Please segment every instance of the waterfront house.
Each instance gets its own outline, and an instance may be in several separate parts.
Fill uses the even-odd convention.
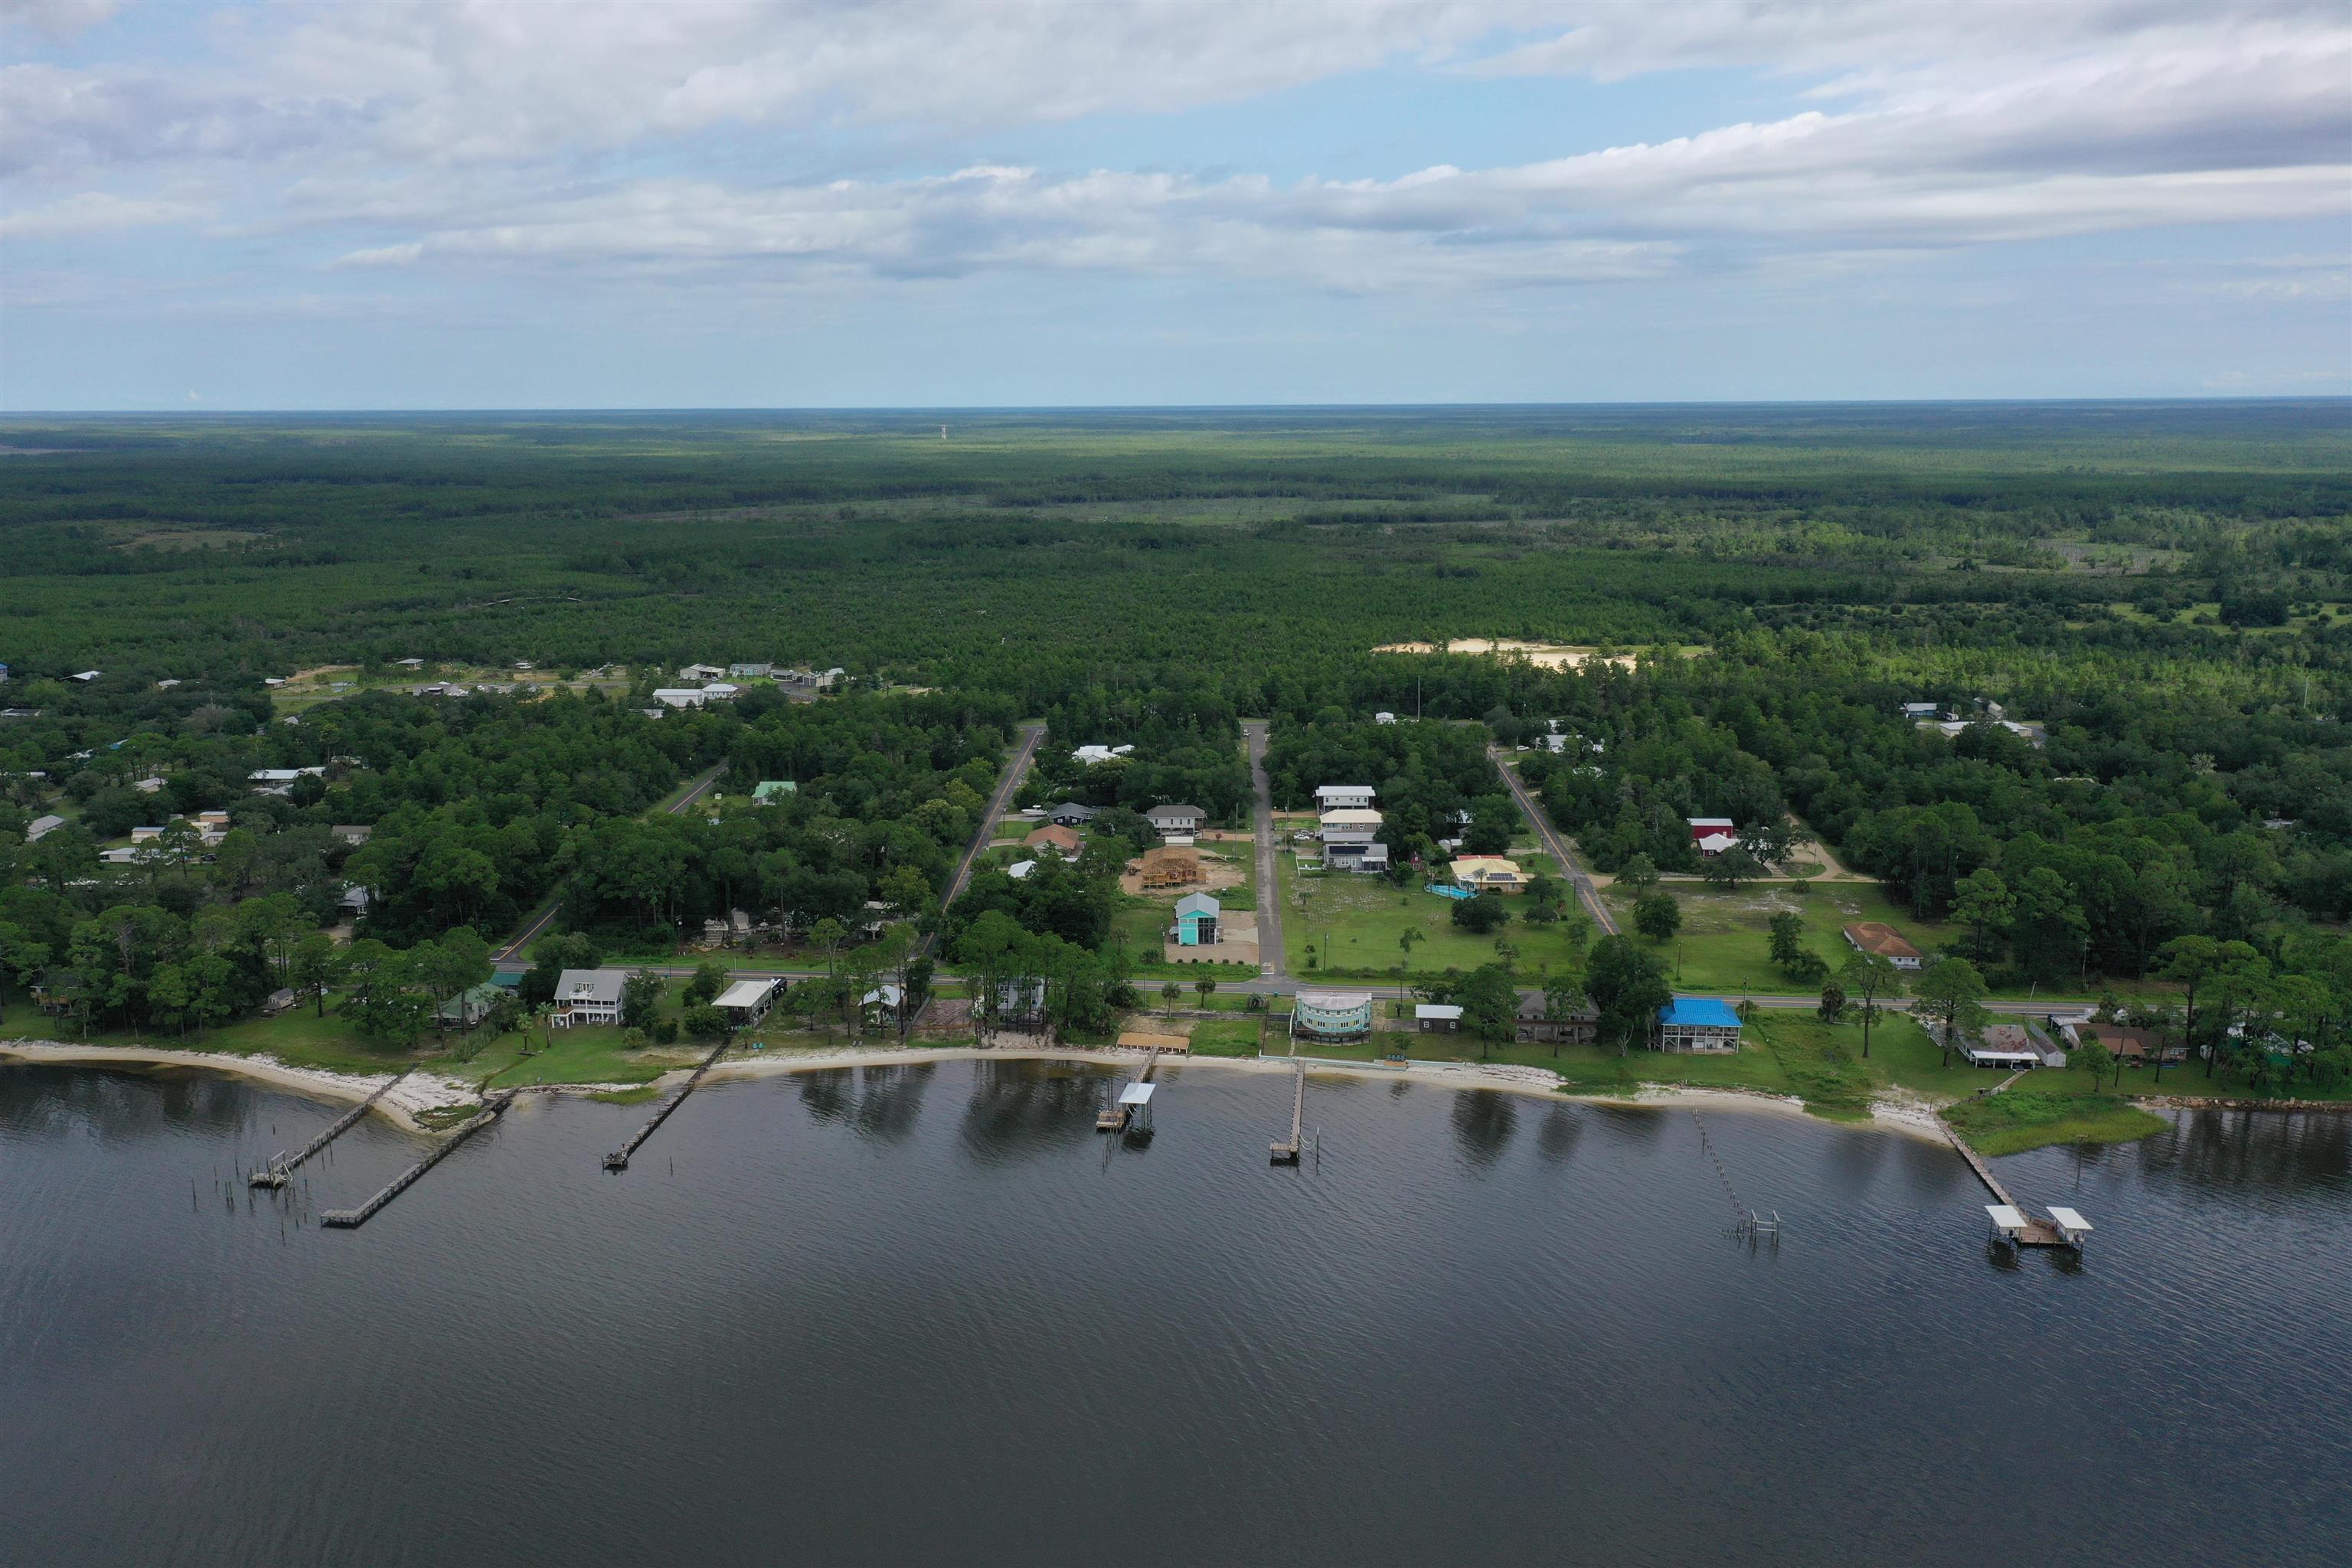
[[[1294,1000],[1292,1028],[1294,1036],[1319,1041],[1343,1041],[1365,1038],[1371,1032],[1374,999],[1370,991],[1330,991],[1300,989]]]
[[[1455,859],[1452,866],[1454,880],[1458,886],[1476,891],[1493,891],[1508,894],[1525,890],[1526,879],[1515,862],[1506,858],[1488,856],[1465,856]]]
[[[1922,953],[1887,923],[1877,921],[1863,921],[1843,926],[1844,939],[1858,952],[1885,958],[1896,969],[1908,972],[1920,970],[1924,962]]]
[[[616,968],[593,969],[565,969],[559,976],[549,1022],[554,1027],[619,1025],[623,991],[628,972]]]
[[[866,1026],[876,1028],[895,1028],[898,1021],[903,994],[896,984],[882,984],[866,992],[861,1001],[861,1018]]]
[[[713,1004],[725,1016],[731,1030],[754,1027],[761,1024],[783,989],[782,983],[773,979],[747,979],[734,982],[716,998]]]
[[[2182,1044],[2166,1039],[2159,1031],[2088,1021],[2064,1026],[2062,1036],[2077,1045],[2095,1041],[2105,1046],[2120,1063],[2136,1067],[2158,1060],[2168,1062],[2184,1060],[2187,1049]]]
[[[1738,1049],[1742,1024],[1731,1005],[1717,998],[1677,997],[1658,1011],[1656,1034],[1657,1048],[1669,1052],[1732,1052]]]
[[[487,1018],[493,1006],[505,993],[504,988],[494,982],[485,982],[466,990],[444,1004],[436,1012],[441,1026],[471,1029]]]
[[[1415,1029],[1423,1033],[1456,1033],[1460,1030],[1464,1009],[1459,1005],[1419,1004],[1414,1008]]]
[[[1975,1040],[1961,1042],[1958,1047],[1962,1057],[1972,1066],[2012,1069],[2037,1068],[2043,1064],[2043,1054],[2027,1026],[1997,1023],[1985,1027]]]
[[[1377,793],[1372,786],[1350,784],[1325,784],[1314,791],[1318,812],[1339,810],[1360,810],[1370,808]]]
[[[1516,1017],[1515,1038],[1517,1043],[1590,1045],[1597,1039],[1598,1010],[1581,997],[1561,1018],[1551,1018],[1549,1000],[1541,990],[1521,991]]]
[[[1220,901],[1207,893],[1192,893],[1179,900],[1175,908],[1174,941],[1181,946],[1213,945],[1218,942],[1222,910]]]
[[[299,998],[295,991],[289,988],[280,988],[274,991],[265,999],[259,1010],[263,1017],[273,1017],[293,1009],[298,1004]]]
[[[1161,804],[1149,808],[1143,815],[1163,839],[1189,838],[1202,827],[1206,817],[1202,808],[1188,804]]]

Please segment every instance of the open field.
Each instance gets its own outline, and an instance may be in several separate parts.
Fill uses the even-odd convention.
[[[1947,927],[1917,921],[1886,899],[1875,883],[1752,883],[1727,892],[1697,882],[1664,882],[1684,911],[1682,931],[1656,949],[1669,964],[1669,980],[1680,990],[1727,994],[1790,994],[1806,989],[1781,974],[1769,961],[1769,925],[1773,914],[1792,910],[1804,921],[1806,946],[1836,971],[1853,952],[1841,932],[1844,924],[1876,920],[1892,925],[1923,952],[1931,954],[1952,935]],[[1623,931],[1632,933],[1635,894],[1613,884],[1601,894]]]
[[[1536,926],[1516,918],[1494,936],[1475,937],[1451,923],[1452,901],[1416,887],[1401,890],[1382,878],[1348,873],[1300,876],[1287,852],[1277,858],[1287,963],[1290,973],[1310,984],[1318,976],[1376,980],[1392,979],[1397,964],[1404,962],[1413,973],[1437,973],[1454,966],[1466,971],[1496,961],[1498,937],[1518,950],[1517,965],[1530,981],[1549,966],[1565,968],[1572,963],[1575,952],[1559,929]],[[1399,942],[1403,931],[1421,933],[1408,958]],[[1526,899],[1511,899],[1515,912],[1525,910]]]
[[[2021,1085],[2000,1094],[1964,1101],[1952,1107],[1946,1117],[1979,1152],[1993,1157],[2054,1144],[2092,1144],[2128,1142],[2164,1129],[2167,1121],[2113,1095],[2053,1093]]]

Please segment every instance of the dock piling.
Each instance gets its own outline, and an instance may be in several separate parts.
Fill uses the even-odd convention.
[[[450,1135],[416,1163],[407,1169],[357,1209],[327,1211],[320,1216],[322,1226],[335,1228],[355,1228],[363,1224],[473,1134],[502,1115],[514,1100],[516,1090],[507,1090],[494,1099],[486,1100],[483,1110],[457,1127]]]

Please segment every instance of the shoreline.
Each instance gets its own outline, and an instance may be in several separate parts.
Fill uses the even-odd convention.
[[[1846,1121],[1815,1115],[1795,1096],[1738,1087],[1644,1086],[1630,1096],[1563,1092],[1559,1079],[1541,1068],[1507,1064],[1410,1062],[1399,1068],[1328,1059],[1186,1055],[1171,1058],[1171,1066],[1194,1065],[1262,1074],[1288,1074],[1296,1058],[1307,1061],[1308,1073],[1345,1076],[1361,1080],[1417,1082],[1438,1089],[1484,1089],[1588,1105],[1663,1110],[1700,1108],[1796,1116],[1830,1127],[1887,1131],[1944,1144],[1948,1132],[1935,1104],[1914,1093],[1873,1100],[1866,1120]],[[348,1074],[288,1064],[276,1058],[163,1047],[120,1047],[51,1041],[0,1040],[0,1058],[47,1064],[209,1069],[346,1104],[364,1100],[394,1076]],[[1007,1044],[995,1047],[845,1046],[720,1061],[707,1072],[707,1082],[753,1081],[806,1072],[958,1060],[1031,1060],[1106,1065],[1139,1058],[1138,1051],[1040,1044]],[[372,1107],[414,1134],[437,1135],[418,1115],[480,1102],[480,1087],[420,1069],[413,1070]],[[2168,1096],[2125,1098],[2149,1110],[2352,1110],[2352,1102],[2212,1100]],[[670,1087],[691,1069],[680,1066],[646,1083],[584,1083],[526,1086],[528,1091],[593,1096]]]
[[[394,1079],[395,1074],[359,1075],[292,1066],[273,1057],[146,1047],[116,1047],[49,1041],[0,1040],[0,1059],[66,1066],[196,1068],[212,1070],[339,1102],[361,1102]],[[418,1119],[419,1113],[478,1102],[481,1094],[474,1086],[419,1069],[412,1069],[372,1107],[409,1132],[437,1135]]]

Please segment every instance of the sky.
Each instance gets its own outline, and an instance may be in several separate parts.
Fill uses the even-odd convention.
[[[1111,4],[365,3],[234,5],[0,0],[0,411],[979,406],[2336,395],[2352,393],[2352,8],[2339,4],[2147,0],[1915,3]]]

